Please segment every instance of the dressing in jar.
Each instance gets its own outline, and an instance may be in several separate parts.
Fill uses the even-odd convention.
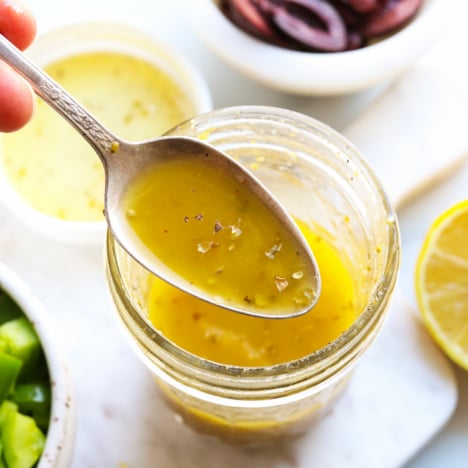
[[[108,233],[107,243],[107,273],[109,289],[119,317],[136,350],[152,372],[165,400],[186,423],[202,432],[216,435],[227,441],[245,444],[266,443],[301,433],[323,414],[344,389],[354,366],[376,336],[383,322],[397,278],[400,240],[395,214],[379,182],[357,150],[343,137],[325,125],[307,116],[279,108],[246,106],[223,109],[199,116],[176,127],[168,134],[193,136],[204,139],[230,154],[258,176],[284,205],[297,222],[314,252],[322,278],[322,292],[317,305],[304,316],[290,319],[263,319],[244,316],[202,303],[157,279],[135,262]],[[256,267],[246,260],[246,268]]]

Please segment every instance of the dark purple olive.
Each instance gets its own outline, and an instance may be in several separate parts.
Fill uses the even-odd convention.
[[[361,20],[361,15],[353,9],[343,0],[331,0],[331,3],[335,8],[339,14],[342,18],[347,28],[353,28],[357,27]]]
[[[372,11],[376,9],[380,6],[381,2],[382,1],[376,0],[347,0],[347,2],[356,12],[363,13],[367,13]]]
[[[267,17],[262,14],[260,9],[256,5],[255,0],[230,0],[225,8],[225,12],[236,25],[245,31],[262,39],[275,43],[278,38]]]
[[[341,51],[345,49],[347,44],[347,36],[346,27],[341,17],[332,5],[322,0],[284,0],[282,5],[277,4],[273,11],[273,19],[276,25],[286,34],[298,41],[314,49],[322,51]],[[295,10],[295,15],[289,10],[290,6],[301,8]]]
[[[416,14],[422,5],[423,0],[388,0],[384,6],[366,16],[361,29],[361,34],[366,38],[375,38],[392,32],[408,23]]]
[[[353,50],[358,49],[364,46],[365,45],[365,41],[364,39],[359,32],[355,31],[349,31],[347,35],[347,41],[346,50]]]
[[[242,30],[268,43],[292,49],[321,52],[332,52],[357,49],[365,46],[369,40],[386,35],[404,26],[411,20],[421,7],[423,0],[221,0],[221,9],[226,16]]]

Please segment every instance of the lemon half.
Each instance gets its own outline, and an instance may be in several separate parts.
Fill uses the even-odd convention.
[[[415,285],[416,297],[423,320],[430,334],[451,360],[468,371],[468,200],[464,200],[447,210],[434,221],[426,236],[416,264],[415,277]]]

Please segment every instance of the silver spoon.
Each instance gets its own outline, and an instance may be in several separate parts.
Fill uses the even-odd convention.
[[[18,49],[7,40],[4,36],[0,35],[0,57],[30,83],[37,95],[69,122],[88,142],[94,148],[104,167],[106,177],[105,200],[105,213],[107,222],[114,237],[131,256],[148,270],[174,286],[198,298],[236,312],[258,317],[283,318],[298,316],[310,310],[317,302],[321,289],[321,279],[315,259],[307,243],[296,224],[282,206],[262,184],[241,165],[229,156],[210,145],[194,138],[184,137],[161,137],[142,143],[132,143],[122,140],[107,129],[58,84],[44,72],[36,66]],[[122,208],[122,200],[128,186],[146,170],[159,162],[167,161],[170,157],[202,159],[206,164],[219,168],[238,180],[273,213],[295,242],[296,251],[302,256],[309,279],[308,288],[312,293],[293,306],[279,309],[258,307],[250,301],[226,302],[194,286],[186,279],[175,273],[168,265],[151,255],[137,242]]]

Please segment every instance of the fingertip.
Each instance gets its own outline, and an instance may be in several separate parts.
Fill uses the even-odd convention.
[[[35,99],[31,88],[26,81],[15,73],[11,68],[4,64],[0,64],[0,131],[5,132],[12,132],[17,130],[24,126],[31,118],[35,107]]]
[[[31,11],[19,0],[0,0],[0,33],[2,34],[20,49],[23,50],[27,48],[32,42],[36,34],[36,21]]]

